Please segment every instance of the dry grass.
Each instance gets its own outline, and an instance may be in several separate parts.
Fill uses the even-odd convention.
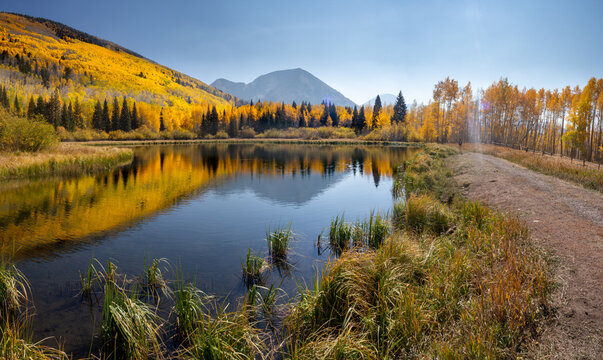
[[[518,164],[535,171],[580,184],[586,188],[588,188],[603,192],[603,169],[599,168],[598,164],[590,163],[583,164],[581,160],[572,160],[566,157],[552,156],[512,149],[504,147],[486,144],[464,144],[462,149],[470,151],[482,153],[499,157]]]
[[[128,149],[112,147],[97,147],[73,144],[58,144],[50,149],[34,153],[24,152],[8,152],[0,153],[0,179],[16,177],[27,177],[65,175],[96,172],[109,169],[119,164],[131,161],[132,157],[132,150]]]
[[[331,261],[315,279],[313,289],[304,289],[287,322],[289,338],[288,354],[291,359],[380,359],[385,358],[496,359],[517,358],[525,342],[532,337],[547,310],[550,286],[546,263],[538,250],[532,247],[526,227],[517,219],[490,211],[477,203],[456,203],[451,207],[441,204],[436,205],[428,187],[411,188],[405,212],[411,211],[425,215],[406,219],[407,232],[392,235],[375,251],[345,251],[338,260]],[[407,166],[407,174],[416,176],[423,172],[430,172],[435,184],[443,184],[447,173],[441,170],[441,157],[447,152],[429,148]],[[446,227],[439,219],[431,220],[433,211],[446,214]],[[449,226],[453,226],[444,235],[436,235]]]

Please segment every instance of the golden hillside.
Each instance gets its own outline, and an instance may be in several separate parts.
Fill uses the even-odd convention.
[[[233,96],[222,92],[198,80],[153,62],[129,50],[112,43],[49,20],[8,13],[0,13],[0,82],[8,88],[12,99],[17,95],[20,101],[25,105],[31,95],[50,97],[56,88],[60,89],[61,98],[65,101],[72,101],[77,98],[83,105],[84,116],[89,118],[92,111],[93,104],[98,99],[102,100],[125,96],[138,102],[142,112],[148,114],[147,121],[153,126],[161,107],[169,107],[167,121],[169,125],[187,127],[186,121],[194,105],[209,105],[228,106],[237,100]]]

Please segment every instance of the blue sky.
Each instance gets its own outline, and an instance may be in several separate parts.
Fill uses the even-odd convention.
[[[358,1],[227,1],[135,1],[3,0],[0,10],[45,17],[117,43],[160,63],[209,83],[221,77],[231,80],[248,82],[269,71],[300,67],[306,69],[357,103],[362,103],[379,93],[396,93],[401,89],[408,101],[428,102],[437,81],[449,76],[464,84],[471,81],[474,88],[484,87],[504,76],[521,87],[559,88],[568,85],[584,85],[591,76],[603,77],[603,0],[585,1]]]

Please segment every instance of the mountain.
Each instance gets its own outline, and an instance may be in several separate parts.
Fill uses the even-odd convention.
[[[383,105],[393,105],[396,103],[397,95],[389,94],[379,94],[382,104]],[[374,102],[375,102],[376,96],[371,99],[363,104],[365,106],[373,106]]]
[[[307,101],[313,104],[319,104],[326,100],[327,101],[342,106],[355,106],[354,102],[349,99],[307,71],[300,68],[295,69],[283,70],[273,72],[260,76],[250,83],[234,82],[224,79],[217,79],[210,85],[216,88],[233,95],[243,100],[264,101],[279,101],[287,103]]]
[[[7,84],[12,101],[16,94],[24,109],[31,94],[48,98],[58,89],[62,101],[72,103],[77,99],[82,106],[83,116],[89,121],[95,102],[107,99],[110,104],[113,97],[125,97],[140,104],[150,125],[157,126],[160,109],[166,107],[164,112],[166,124],[186,127],[186,120],[195,104],[224,106],[235,103],[237,99],[196,79],[149,60],[137,53],[121,46],[51,20],[12,13],[0,12],[0,83]]]

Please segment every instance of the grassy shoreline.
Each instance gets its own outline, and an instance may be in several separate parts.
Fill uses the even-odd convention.
[[[243,138],[230,138],[228,139],[200,139],[178,140],[102,140],[63,142],[66,144],[82,144],[98,146],[113,145],[127,146],[148,145],[177,144],[199,144],[207,143],[211,144],[215,143],[250,144],[304,144],[327,145],[381,145],[390,146],[413,147],[419,147],[425,144],[419,143],[392,141],[383,141],[356,139],[306,139],[260,138],[253,138],[249,139]]]
[[[496,156],[520,165],[537,172],[573,182],[581,185],[586,188],[598,191],[603,193],[603,170],[593,163],[586,163],[586,167],[582,165],[582,161],[578,160],[572,161],[568,158],[524,151],[498,146],[487,144],[463,144],[463,150],[464,150]]]
[[[129,163],[133,157],[133,150],[114,147],[100,147],[75,144],[65,144],[61,143],[49,149],[33,153],[25,152],[0,152],[0,179],[4,179],[28,177],[53,176],[73,175],[108,170],[116,166]]]
[[[229,311],[192,284],[184,281],[178,271],[174,275],[161,267],[163,259],[153,261],[139,280],[127,282],[111,262],[105,267],[92,261],[87,275],[82,278],[82,292],[94,293],[103,299],[103,320],[100,331],[105,342],[99,359],[116,355],[125,358],[169,358],[173,357],[255,359],[259,358],[324,359],[440,358],[445,359],[476,358],[500,359],[517,358],[536,337],[542,320],[548,312],[551,283],[546,262],[539,250],[533,247],[526,227],[516,218],[492,211],[476,202],[469,202],[457,195],[450,171],[444,165],[446,157],[455,152],[445,146],[429,145],[412,160],[404,164],[404,169],[396,179],[393,216],[358,224],[346,223],[342,215],[332,220],[329,240],[333,257],[316,276],[310,287],[302,287],[294,301],[286,305],[284,316],[274,309],[279,286],[250,282],[247,294],[235,311]],[[257,258],[251,266],[243,267],[243,276],[253,274],[259,279],[265,262],[277,267],[277,261],[286,260],[287,245],[285,241],[277,257]],[[174,318],[159,318],[155,312],[158,296],[165,296],[167,301],[172,301]],[[162,344],[160,329],[175,329],[176,349],[170,350]],[[280,230],[267,233],[268,242],[273,243]],[[380,239],[371,241],[378,233]]]

